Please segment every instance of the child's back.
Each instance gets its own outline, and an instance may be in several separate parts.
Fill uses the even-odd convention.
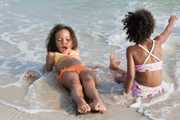
[[[146,86],[152,87],[159,86],[161,83],[161,71],[162,69],[161,50],[162,52],[161,47],[158,43],[157,41],[153,40],[148,40],[142,44],[135,45],[128,48],[129,52],[131,52],[132,55],[133,53],[133,59],[134,59],[136,75],[135,76],[135,80],[140,84]]]
[[[163,67],[162,56],[162,44],[166,41],[170,34],[171,34],[174,23],[176,19],[176,16],[171,16],[169,19],[169,23],[163,32],[159,35],[153,39],[151,39],[151,34],[153,33],[155,24],[154,19],[150,12],[146,10],[142,9],[141,9],[134,12],[130,12],[125,16],[125,20],[123,18],[124,30],[126,30],[127,36],[128,41],[136,43],[133,45],[128,47],[126,57],[127,55],[127,79],[125,82],[125,87],[126,93],[128,93],[132,92],[134,96],[140,96],[144,97],[153,96],[163,91],[163,84],[161,81],[161,72]],[[111,57],[111,68],[118,68],[116,64],[117,62],[112,58],[116,58],[115,57]]]

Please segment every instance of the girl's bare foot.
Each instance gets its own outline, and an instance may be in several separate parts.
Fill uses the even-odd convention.
[[[90,106],[86,103],[86,101],[82,99],[81,102],[78,103],[77,108],[78,113],[83,114],[91,111],[91,110]]]
[[[97,100],[93,101],[91,104],[90,102],[91,109],[92,111],[97,112],[102,112],[102,113],[106,111],[107,110],[105,106],[102,102],[101,100]]]

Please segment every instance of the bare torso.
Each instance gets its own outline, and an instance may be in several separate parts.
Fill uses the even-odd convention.
[[[161,70],[157,71],[153,71],[147,72],[149,71],[141,73],[140,72],[136,72],[136,75],[135,80],[140,84],[146,86],[152,87],[159,86],[161,83]]]
[[[161,83],[161,70],[157,70],[155,71],[150,71],[140,72],[136,71],[135,80],[140,84],[146,86],[152,87],[159,86]],[[137,45],[136,45],[132,48],[134,49],[133,52],[134,50],[133,56],[135,64],[136,65],[140,65],[144,63],[144,61],[146,58],[148,54],[148,53],[143,50]],[[153,51],[153,54],[159,58],[161,59],[162,55],[161,54],[161,48],[157,43],[156,41],[155,47]],[[151,56],[148,60],[146,64],[150,64],[152,63],[159,62]],[[152,44],[151,41],[147,41],[147,43],[145,43],[145,47],[149,50],[152,48]]]

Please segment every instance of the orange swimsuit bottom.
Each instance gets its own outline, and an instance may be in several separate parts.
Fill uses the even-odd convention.
[[[65,72],[77,72],[75,73],[79,74],[83,71],[87,70],[87,66],[86,68],[83,64],[76,64],[69,67],[65,68],[63,68],[59,73],[58,78],[61,79],[62,79],[63,76]]]

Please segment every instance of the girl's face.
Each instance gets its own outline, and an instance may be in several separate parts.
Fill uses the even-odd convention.
[[[73,44],[71,36],[69,31],[65,29],[59,31],[55,34],[56,44],[56,45],[58,49],[58,51],[64,54],[68,54],[72,48],[73,46]]]

